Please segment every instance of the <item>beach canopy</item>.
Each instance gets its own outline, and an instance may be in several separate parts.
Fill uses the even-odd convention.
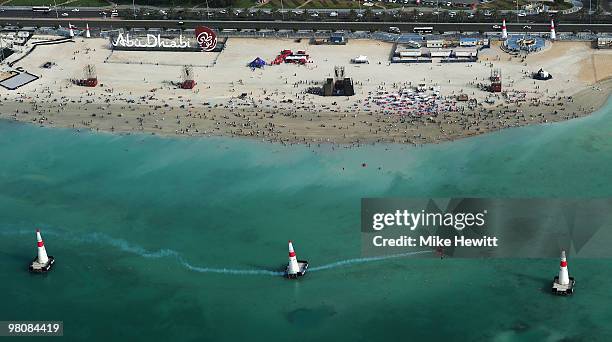
[[[368,58],[368,57],[363,55],[359,55],[351,60],[351,62],[356,63],[369,63]]]
[[[258,57],[248,64],[249,67],[253,69],[258,68],[263,68],[266,64],[266,62],[262,59],[259,57]]]

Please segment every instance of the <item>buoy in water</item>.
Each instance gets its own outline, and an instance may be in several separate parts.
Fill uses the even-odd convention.
[[[37,229],[36,232],[38,253],[37,257],[33,260],[29,267],[29,271],[36,273],[44,273],[50,271],[55,261],[53,256],[48,256],[45,248],[43,238],[42,240],[41,234],[39,229]]]
[[[552,293],[559,295],[569,295],[573,294],[573,289],[575,282],[574,278],[569,276],[565,251],[561,251],[561,258],[559,275],[555,277],[552,286]]]
[[[285,276],[290,279],[295,279],[304,275],[308,267],[308,262],[304,260],[297,260],[296,254],[291,241],[290,240],[288,244],[289,248],[289,261],[285,272]]]

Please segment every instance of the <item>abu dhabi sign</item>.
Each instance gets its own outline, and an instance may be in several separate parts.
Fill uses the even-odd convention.
[[[198,26],[200,27],[196,27],[195,32],[196,36],[196,40],[204,52],[205,51],[210,51],[214,50],[217,44],[217,36],[215,32],[211,29],[207,27],[203,26]]]
[[[185,49],[192,48],[192,44],[190,40],[181,34],[177,39],[162,39],[160,34],[155,35],[149,34],[143,37],[134,38],[128,33],[124,34],[120,33],[111,43],[113,47],[132,48],[151,48],[174,49]],[[217,38],[216,34],[211,28],[200,26],[195,29],[195,39],[197,43],[204,52],[213,51],[217,45]]]
[[[190,42],[184,38],[181,34],[177,40],[162,40],[159,34],[158,35],[148,34],[144,37],[140,37],[137,39],[132,38],[129,33],[125,34],[119,33],[118,37],[111,43],[115,47],[121,47],[152,48],[190,48]]]

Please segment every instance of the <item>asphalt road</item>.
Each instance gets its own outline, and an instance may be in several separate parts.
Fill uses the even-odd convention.
[[[434,31],[453,32],[461,31],[466,32],[473,32],[482,31],[487,32],[494,31],[491,23],[408,23],[386,22],[308,22],[286,21],[184,21],[182,25],[177,21],[161,20],[133,20],[86,18],[62,18],[58,19],[26,18],[0,18],[0,25],[6,26],[11,25],[29,27],[29,26],[46,27],[61,25],[65,27],[70,23],[79,27],[84,27],[86,23],[92,28],[106,29],[121,28],[194,28],[200,25],[204,25],[218,30],[227,29],[243,29],[318,30],[352,30],[359,31],[378,30],[385,31],[391,26],[399,27],[402,32],[412,32],[414,27],[432,26]],[[558,32],[586,31],[607,32],[612,32],[612,24],[567,24],[559,23],[556,28]],[[527,24],[531,28],[524,29],[525,24],[507,23],[509,32],[549,32],[549,24]]]
[[[31,8],[27,9],[16,9],[4,8],[0,13],[0,18],[4,18],[8,17],[13,18],[31,18],[50,19],[54,19],[58,17],[63,18],[79,17],[82,18],[102,18],[102,14],[101,16],[102,9],[98,9],[94,10],[90,9],[81,9],[77,12],[72,11],[73,8],[58,8],[57,15],[54,9],[49,12],[33,12]],[[65,13],[69,15],[65,17],[61,15]]]

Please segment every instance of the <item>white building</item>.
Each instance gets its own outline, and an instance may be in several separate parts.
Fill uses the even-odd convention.
[[[356,57],[352,59],[351,58],[351,62],[355,64],[368,64],[369,62],[367,56],[361,55]]]
[[[427,40],[426,42],[426,46],[429,48],[439,48],[443,47],[444,43],[444,40]]]
[[[598,38],[597,41],[597,47],[600,48],[612,48],[612,37],[607,37],[605,38]]]

